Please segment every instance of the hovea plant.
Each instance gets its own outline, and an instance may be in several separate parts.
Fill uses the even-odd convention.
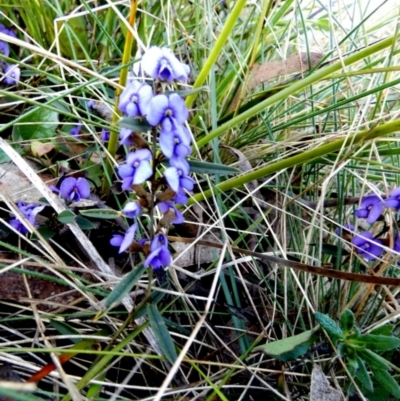
[[[398,383],[390,373],[391,369],[399,372],[398,368],[380,354],[384,352],[394,350],[400,346],[400,339],[391,334],[393,327],[389,325],[377,329],[367,334],[362,334],[355,324],[355,318],[353,314],[350,310],[345,310],[340,317],[340,325],[328,316],[319,312],[315,313],[315,318],[328,335],[333,343],[337,348],[338,354],[344,360],[349,371],[360,387],[364,395],[374,394],[374,389],[380,387],[384,389],[382,392],[382,401],[388,399],[388,393],[399,399],[400,397],[400,387]]]
[[[189,113],[184,101],[180,95],[173,91],[177,82],[187,80],[190,68],[178,60],[168,48],[151,47],[143,56],[140,69],[152,79],[152,86],[142,78],[129,77],[127,85],[121,94],[118,108],[126,116],[134,119],[132,127],[123,127],[119,134],[120,145],[127,146],[130,150],[124,163],[119,166],[117,172],[122,184],[122,189],[132,193],[132,198],[124,206],[121,214],[134,221],[124,235],[116,234],[110,240],[111,245],[119,247],[119,253],[126,251],[135,243],[135,249],[141,249],[146,258],[143,266],[155,269],[166,268],[172,262],[166,234],[170,225],[182,223],[185,219],[176,206],[188,202],[184,191],[192,191],[195,182],[190,176],[190,166],[185,158],[191,153],[191,136],[185,125]],[[134,241],[138,225],[137,220],[144,213],[149,214],[151,218],[150,237]],[[139,124],[150,129],[150,144],[136,129]],[[157,220],[156,216],[162,216]],[[164,93],[168,89],[168,94]]]

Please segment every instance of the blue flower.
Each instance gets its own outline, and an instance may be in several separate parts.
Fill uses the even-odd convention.
[[[82,121],[79,121],[77,125],[78,126],[76,126],[71,129],[70,130],[70,134],[76,137],[79,137],[80,135],[81,130],[83,123],[82,125]]]
[[[105,142],[109,141],[110,135],[110,131],[103,128],[101,132],[100,139],[101,141]]]
[[[368,223],[371,224],[377,221],[382,214],[384,208],[384,204],[380,198],[376,195],[369,195],[362,198],[360,208],[355,211],[355,215],[359,218],[366,218]]]
[[[147,149],[140,149],[127,155],[126,164],[121,165],[118,170],[118,173],[122,180],[123,180],[122,189],[127,190],[131,189],[132,185],[136,185],[141,184],[145,181],[152,176],[153,172],[150,162],[152,158],[151,152]]]
[[[135,222],[133,225],[129,227],[124,236],[120,235],[113,235],[109,243],[113,246],[119,247],[119,253],[123,252],[130,247],[134,240],[135,232],[136,234],[137,225]]]
[[[126,204],[122,210],[122,213],[126,216],[130,218],[134,218],[139,216],[141,212],[141,208],[142,209],[138,202],[132,201]]]
[[[187,156],[191,153],[191,137],[189,131],[185,127],[181,126],[177,126],[170,132],[161,130],[159,138],[159,142],[161,150],[167,158],[183,158]]]
[[[132,135],[133,131],[127,128],[121,128],[120,132],[119,133],[120,145],[124,145],[128,146],[133,145]]]
[[[9,64],[11,65],[7,65],[4,71],[4,82],[9,85],[14,85],[18,84],[20,77],[20,69],[17,65],[13,65]]]
[[[154,46],[147,50],[142,59],[142,67],[146,74],[155,79],[163,81],[171,82],[175,80],[180,81],[187,81],[190,70],[189,66],[179,61],[171,51],[169,48],[161,48]]]
[[[36,215],[44,209],[45,205],[33,204],[27,204],[23,202],[18,202],[17,205],[18,208],[28,221],[35,227],[39,227],[39,225],[36,221]],[[28,228],[25,226],[23,222],[19,220],[17,216],[13,216],[14,218],[9,220],[9,223],[11,226],[22,234],[26,234],[28,232]]]
[[[147,110],[150,102],[153,96],[153,92],[151,86],[145,83],[141,83],[136,80],[131,80],[121,94],[119,105],[118,107],[120,111],[131,117],[144,116],[147,114]]]
[[[168,249],[168,241],[167,237],[163,234],[157,234],[152,241],[150,247],[150,253],[147,257],[144,263],[145,268],[146,267],[150,266],[154,269],[158,269],[162,267],[166,267],[170,265],[172,258],[170,253]]]
[[[389,208],[393,208],[399,210],[400,208],[400,187],[396,188],[390,193],[389,198],[384,201],[384,205]]]
[[[186,121],[188,117],[188,110],[183,99],[175,93],[173,93],[168,97],[165,95],[160,95],[154,96],[150,102],[147,114],[147,120],[150,125],[155,126],[161,124],[163,132],[170,132],[176,129]]]
[[[6,56],[8,57],[10,52],[9,44],[8,43],[4,41],[0,41],[0,52]],[[0,24],[0,32],[4,34],[15,38],[16,36],[15,32],[10,29],[6,28],[3,24]]]
[[[68,177],[61,182],[60,188],[60,192],[61,196],[67,199],[72,202],[73,201],[78,202],[82,199],[90,197],[90,187],[89,183],[85,178],[81,177],[77,179],[73,177]]]
[[[171,158],[170,161],[170,167],[164,171],[164,176],[172,190],[177,193],[180,189],[185,189],[189,191],[193,190],[194,184],[194,180],[190,177],[188,175],[190,171],[190,167],[188,163],[185,159],[177,158]]]
[[[374,260],[380,256],[383,252],[382,243],[379,239],[375,239],[371,233],[367,231],[368,232],[362,232],[358,234],[352,239],[352,243],[354,246],[357,253],[365,259],[369,261]]]
[[[174,213],[175,218],[170,222],[173,224],[182,224],[185,220],[184,216],[183,215],[176,207],[173,202],[169,201],[165,201],[167,202],[161,202],[157,204],[158,207],[163,214],[165,214],[171,211]]]

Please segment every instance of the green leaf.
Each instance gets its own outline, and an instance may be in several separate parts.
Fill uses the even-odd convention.
[[[68,224],[73,222],[75,220],[76,216],[72,211],[68,210],[65,210],[59,214],[58,213],[57,220],[64,224]]]
[[[373,373],[375,379],[386,389],[394,396],[398,399],[400,398],[400,386],[387,370],[373,369],[371,369]]]
[[[351,331],[354,326],[355,320],[354,315],[351,310],[347,310],[343,312],[340,317],[340,321],[341,327],[345,333],[347,333]]]
[[[121,217],[121,213],[118,211],[111,209],[88,209],[86,210],[80,210],[80,214],[87,217],[102,219],[115,219],[119,217]]]
[[[154,333],[160,347],[165,356],[171,363],[175,362],[177,358],[177,354],[175,348],[172,338],[168,330],[164,320],[158,309],[156,305],[148,304],[147,307],[147,313],[149,320],[150,325]]]
[[[44,107],[35,107],[28,110],[19,120],[14,126],[13,129],[12,137],[14,141],[22,140],[41,139],[54,137],[59,121],[59,113],[48,109]]]
[[[394,349],[400,346],[400,339],[393,336],[378,335],[370,334],[366,334],[368,335],[363,335],[358,338],[355,342],[364,344],[368,349],[375,351],[385,351]],[[353,340],[350,342],[353,343]]]
[[[365,363],[360,357],[357,357],[358,369],[356,375],[359,380],[363,386],[366,390],[372,392],[373,390],[373,384],[369,374],[368,374]]]
[[[55,233],[56,232],[49,228],[47,225],[37,228],[37,230],[41,235],[44,239],[49,239],[53,237],[54,237]],[[38,240],[38,237],[34,234],[36,233],[32,233],[31,238],[33,240]]]
[[[195,94],[199,92],[205,91],[209,90],[207,86],[202,86],[200,87],[187,90],[181,90],[171,91],[167,90],[162,93],[168,96],[171,94],[175,93],[179,95],[181,97],[186,97],[190,95]]]
[[[211,174],[223,175],[232,174],[237,174],[241,171],[232,167],[221,164],[214,163],[195,160],[189,160],[189,164],[191,168],[191,171],[196,173]]]
[[[76,222],[81,229],[84,230],[90,230],[96,228],[96,226],[89,220],[83,217],[78,215],[76,218]]]
[[[366,349],[358,351],[359,356],[367,363],[371,370],[376,369],[380,370],[384,370],[389,368],[388,362],[382,357],[378,355],[374,352],[369,350],[370,349]]]
[[[394,326],[390,324],[389,324],[377,328],[371,331],[370,334],[379,335],[383,335],[390,336],[392,333]]]
[[[88,38],[90,37],[88,30],[88,24],[84,16],[75,16],[69,20],[57,21],[58,29],[60,30],[60,34],[58,38],[61,44],[60,48],[64,55],[68,56],[70,58],[74,59],[78,58],[81,59],[85,58],[85,54],[84,50],[88,51],[89,46],[88,42]]]
[[[51,319],[50,318],[50,323],[60,334],[67,335],[80,335],[81,333],[66,323],[62,321]],[[78,338],[71,338],[71,342],[77,343],[82,340]]]
[[[325,329],[328,334],[332,339],[332,340],[336,341],[339,339],[344,337],[344,334],[342,330],[336,322],[328,316],[324,314],[317,312],[314,315],[319,324]]]
[[[95,318],[94,320],[97,320],[107,312],[119,304],[121,300],[125,297],[141,277],[145,269],[140,265],[127,274],[122,279],[107,297],[104,302],[105,310],[100,312]]]
[[[275,341],[261,346],[256,347],[254,350],[262,351],[271,356],[285,362],[286,361],[293,360],[305,354],[308,350],[310,346],[314,343],[316,336],[314,330],[310,330],[297,335],[296,335],[280,340]]]
[[[146,132],[152,129],[152,126],[145,122],[138,119],[133,118],[129,117],[124,117],[119,120],[118,123],[122,128],[127,128],[133,130],[131,131],[140,132]]]

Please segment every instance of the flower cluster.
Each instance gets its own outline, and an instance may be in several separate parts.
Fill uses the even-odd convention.
[[[40,225],[36,221],[36,215],[44,209],[45,205],[33,204],[28,204],[24,202],[17,202],[17,206],[19,210],[24,216],[36,229]],[[22,234],[26,234],[29,230],[25,225],[17,216],[13,215],[9,222],[9,223],[14,229],[18,231]]]
[[[171,84],[177,81],[187,81],[190,68],[179,61],[168,48],[151,47],[143,56],[141,66],[144,73],[153,79],[153,87],[144,81],[130,76],[126,87],[120,96],[119,109],[123,114],[151,126],[151,134],[153,142],[157,139],[163,158],[154,153],[154,146],[150,146],[140,134],[128,128],[122,128],[119,135],[120,144],[134,148],[127,156],[125,163],[119,166],[118,174],[122,181],[122,189],[134,192],[136,200],[127,202],[121,213],[134,221],[124,235],[114,235],[110,242],[113,246],[118,246],[120,253],[130,248],[134,240],[137,227],[136,220],[144,210],[155,215],[156,207],[162,216],[152,238],[143,239],[138,242],[146,256],[144,265],[157,269],[168,266],[171,262],[171,256],[168,246],[168,240],[164,231],[169,225],[182,223],[185,219],[176,206],[188,202],[186,191],[193,191],[194,181],[189,175],[190,166],[186,158],[191,152],[191,136],[185,125],[189,114],[183,98],[171,90],[167,94],[162,92],[166,83]],[[163,171],[162,176],[158,176],[159,166]],[[160,165],[168,159],[167,166]]]
[[[18,83],[20,78],[20,70],[18,66],[13,64],[5,64],[3,70],[4,77],[2,81],[9,85],[14,85]],[[10,48],[8,43],[4,41],[0,40],[0,53],[8,57],[10,53]],[[16,37],[15,32],[10,29],[6,28],[3,24],[0,24],[0,32],[11,37]]]
[[[373,224],[383,218],[384,211],[388,208],[400,211],[400,187],[393,190],[387,198],[376,195],[369,195],[362,198],[359,207],[355,212],[355,216],[360,219],[366,219],[366,223]],[[356,252],[365,259],[369,261],[375,260],[381,256],[384,250],[383,246],[389,246],[389,240],[385,238],[381,239],[375,238],[373,234],[369,231],[366,231],[355,234],[353,234],[355,227],[349,224],[344,224],[342,235],[345,233],[349,233],[351,237],[351,241]],[[393,243],[393,251],[400,252],[400,235],[395,233]]]

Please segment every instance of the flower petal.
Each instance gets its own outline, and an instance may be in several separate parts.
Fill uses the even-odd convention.
[[[88,198],[90,195],[90,185],[88,181],[84,178],[83,177],[79,177],[77,180],[76,184],[77,190],[78,191],[81,198]]]
[[[163,55],[162,50],[158,47],[154,46],[152,47],[146,51],[142,58],[142,67],[145,73],[154,79],[157,79],[158,72],[160,59],[161,59]]]
[[[158,95],[153,97],[149,103],[147,114],[147,120],[149,124],[153,126],[158,126],[165,117],[165,113],[169,105],[168,97],[164,95]]]
[[[180,182],[180,178],[178,170],[174,167],[170,167],[165,170],[163,174],[166,179],[168,184],[171,188],[172,190],[176,192],[179,190]]]
[[[131,227],[129,227],[125,234],[125,235],[122,242],[120,246],[119,253],[121,253],[128,249],[134,240],[134,238],[137,226],[135,222]]]
[[[145,161],[141,161],[139,166],[137,167],[133,176],[132,183],[134,185],[136,185],[144,183],[147,179],[151,177],[153,173],[153,170],[149,162]]]
[[[71,195],[75,189],[77,180],[73,177],[67,177],[61,182],[60,189],[60,193],[62,197],[69,199]]]

